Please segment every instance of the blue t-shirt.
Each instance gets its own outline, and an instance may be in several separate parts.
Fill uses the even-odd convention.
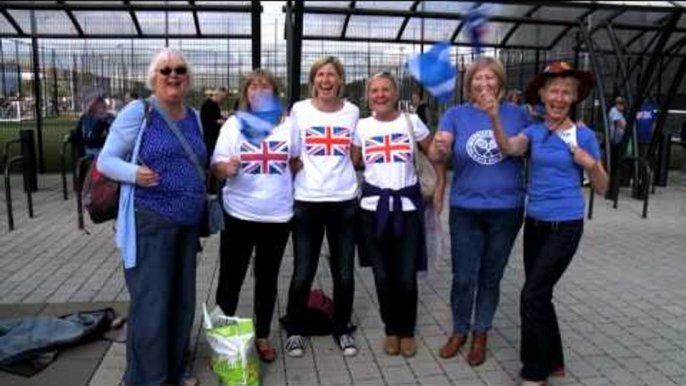
[[[650,143],[652,134],[653,125],[656,119],[657,113],[657,106],[651,102],[647,102],[642,105],[640,109],[637,113],[636,118],[638,141],[640,143]]]
[[[439,129],[453,134],[453,167],[454,171],[450,196],[450,205],[470,209],[508,209],[521,207],[524,203],[524,183],[522,169],[522,161],[520,157],[503,157],[496,143],[489,118],[486,113],[470,104],[464,104],[450,109],[441,117]],[[507,102],[500,105],[499,116],[505,131],[510,136],[514,136],[523,130],[531,121],[527,113],[517,106]]]
[[[176,224],[183,225],[197,224],[202,216],[206,198],[204,182],[200,178],[197,169],[188,157],[181,144],[158,112],[154,109],[150,115],[150,121],[144,130],[137,162],[148,167],[160,176],[159,185],[148,188],[137,186],[135,190],[135,208],[149,210]],[[201,165],[206,165],[207,154],[203,137],[195,113],[189,108],[185,117],[176,123],[180,131],[195,153]]]
[[[581,166],[575,163],[569,147],[557,134],[552,133],[544,123],[539,123],[528,127],[523,132],[528,138],[531,152],[529,185],[528,189],[527,216],[543,221],[562,221],[584,219],[584,198],[581,187],[583,170]],[[600,149],[594,132],[584,126],[577,126],[576,144],[589,153],[594,159],[598,160],[600,156]]]

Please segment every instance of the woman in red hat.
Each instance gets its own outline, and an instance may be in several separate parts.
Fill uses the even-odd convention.
[[[607,175],[600,161],[600,149],[593,130],[577,124],[570,117],[572,108],[589,94],[594,84],[592,73],[572,69],[566,62],[554,62],[534,78],[527,88],[526,95],[528,101],[535,104],[540,101],[545,105],[546,113],[543,121],[528,127],[521,133],[509,138],[496,118],[493,127],[498,145],[503,153],[513,156],[520,156],[530,149],[530,173],[527,194],[527,205],[524,232],[524,253],[525,283],[520,298],[521,328],[521,352],[523,385],[547,385],[548,376],[564,376],[564,364],[561,338],[555,310],[552,301],[554,286],[564,273],[577,249],[583,232],[584,200],[582,189],[583,172],[587,173],[596,192],[602,195],[607,185]],[[493,99],[486,110],[490,116],[497,117],[497,102]]]

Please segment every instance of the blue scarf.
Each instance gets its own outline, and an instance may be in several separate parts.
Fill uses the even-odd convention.
[[[270,95],[262,98],[260,104],[246,111],[240,111],[236,112],[236,116],[240,123],[240,131],[246,140],[255,145],[261,144],[263,140],[269,136],[281,117],[282,111],[281,105],[278,99]]]

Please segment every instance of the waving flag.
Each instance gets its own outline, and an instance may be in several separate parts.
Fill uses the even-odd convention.
[[[263,141],[258,147],[247,141],[242,141],[240,149],[241,172],[248,174],[284,174],[288,165],[289,156],[288,151],[288,146],[286,141]]]
[[[271,94],[271,92],[263,92],[258,97],[258,101],[253,105],[249,111],[237,111],[236,116],[241,124],[241,132],[246,139],[256,146],[257,146],[269,135],[280,119],[282,112],[282,107],[279,99]]]
[[[327,126],[325,127],[311,127],[306,130],[305,137],[305,149],[308,154],[316,156],[346,156],[348,152],[351,142],[351,130],[343,127],[337,127]]]
[[[410,74],[440,102],[446,102],[451,100],[457,79],[457,71],[450,61],[450,50],[451,46],[449,42],[442,42],[433,46],[428,52],[412,56],[407,63],[407,67]]]
[[[394,162],[406,163],[411,162],[412,150],[409,137],[407,134],[394,133],[394,134],[372,137],[365,140],[365,161],[367,164],[376,163],[396,163]]]

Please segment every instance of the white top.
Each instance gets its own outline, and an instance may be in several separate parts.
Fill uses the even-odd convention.
[[[392,121],[380,121],[373,117],[369,117],[359,121],[354,139],[354,145],[360,147],[365,164],[364,178],[370,184],[380,188],[398,190],[416,184],[417,180],[413,158],[415,145],[410,138],[407,121],[404,115],[400,114],[398,118]],[[416,114],[409,114],[416,141],[423,141],[430,133],[426,126]],[[370,196],[362,199],[359,205],[365,210],[376,211],[379,196]],[[403,211],[417,210],[408,198],[402,196],[402,205]],[[393,197],[389,199],[390,211],[393,207]]]
[[[240,122],[233,116],[222,126],[212,158],[212,164],[229,161],[233,156],[240,157],[241,164],[238,174],[227,179],[223,191],[223,207],[231,216],[248,221],[281,223],[289,221],[293,214],[292,176],[289,166],[289,160],[297,155],[297,148],[291,145],[297,142],[297,133],[288,119],[273,129],[272,133],[258,146],[249,143],[240,132]]]
[[[338,202],[353,199],[357,196],[357,180],[350,156],[350,149],[353,135],[359,116],[359,108],[346,101],[341,109],[335,112],[323,112],[314,107],[313,102],[309,99],[294,104],[290,116],[300,135],[300,157],[304,167],[297,173],[294,183],[295,188],[294,195],[296,200],[315,202]]]

